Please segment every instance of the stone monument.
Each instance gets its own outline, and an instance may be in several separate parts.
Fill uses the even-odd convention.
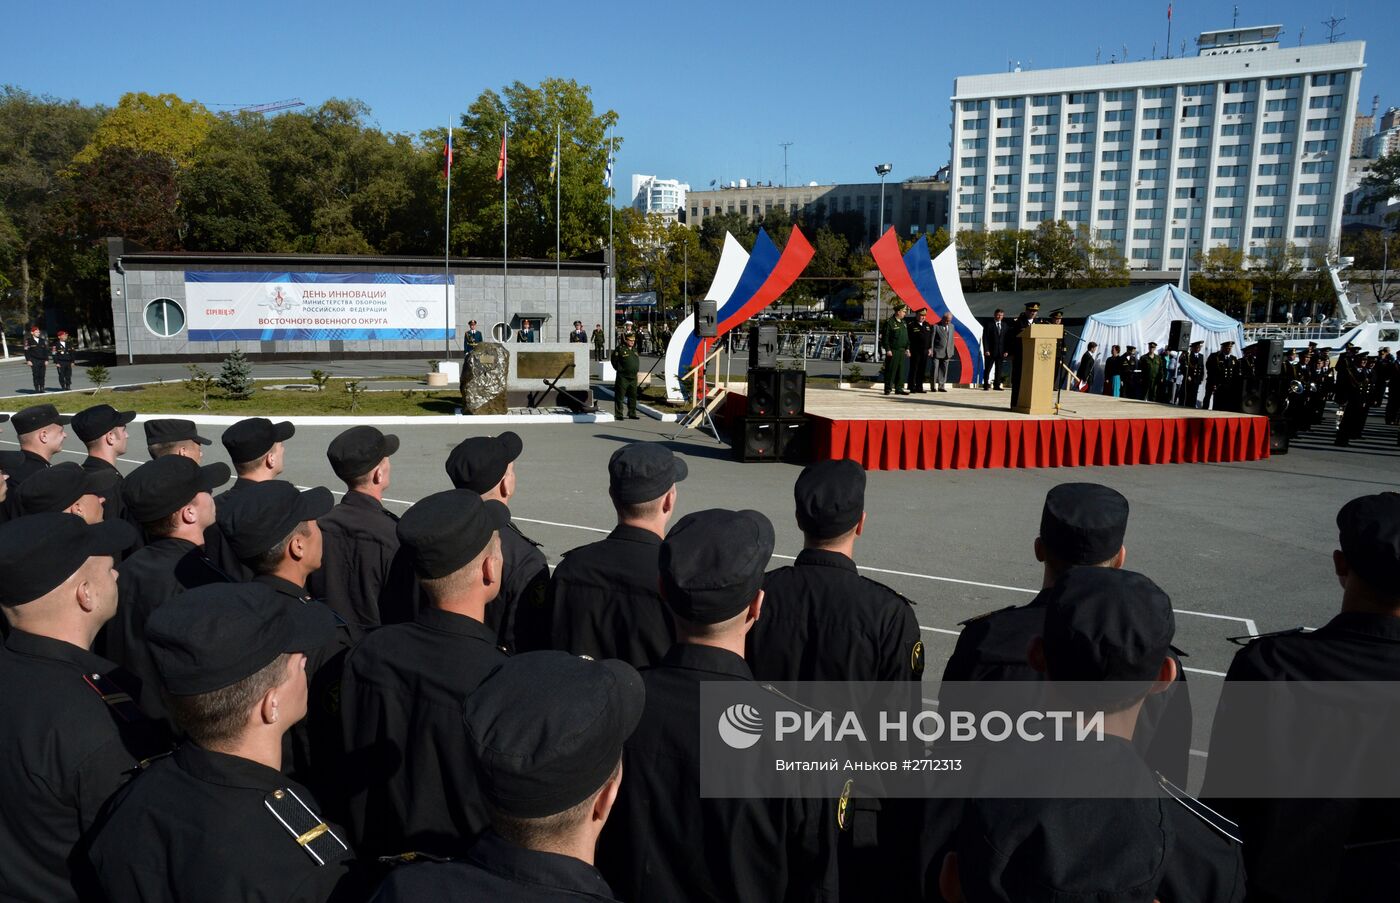
[[[506,392],[510,363],[510,352],[503,344],[495,342],[482,342],[469,349],[464,359],[460,387],[463,413],[474,415],[503,414],[508,413]]]

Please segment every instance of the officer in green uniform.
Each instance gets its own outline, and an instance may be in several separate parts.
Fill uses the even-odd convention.
[[[591,336],[594,352],[594,359],[600,362],[604,360],[605,346],[606,341],[604,332],[601,324],[595,324],[595,328],[592,332]]]
[[[627,404],[627,418],[632,419],[639,419],[637,412],[638,374],[640,360],[636,348],[636,333],[629,333],[624,336],[623,343],[612,352],[611,363],[617,372],[613,386],[616,418],[622,419],[624,398]]]
[[[885,359],[884,368],[884,394],[889,395],[893,390],[896,394],[907,395],[910,393],[904,388],[906,384],[910,357],[908,329],[903,322],[907,312],[903,303],[895,304],[893,315],[885,322],[883,339]]]

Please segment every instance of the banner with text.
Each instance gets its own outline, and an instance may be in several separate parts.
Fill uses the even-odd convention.
[[[438,340],[455,335],[455,288],[445,276],[390,273],[185,272],[185,285],[190,342],[209,342],[240,340]]]

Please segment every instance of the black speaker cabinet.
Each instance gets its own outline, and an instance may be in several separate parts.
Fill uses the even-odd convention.
[[[694,331],[695,336],[704,338],[717,336],[717,302],[710,300],[693,302],[693,308],[695,320]]]
[[[779,420],[777,425],[778,443],[778,457],[782,462],[805,465],[810,462],[811,450],[810,436],[811,432],[809,420],[804,416],[793,418],[784,418]]]
[[[1287,405],[1286,389],[1281,379],[1265,377],[1244,379],[1241,400],[1241,413],[1280,418],[1284,415]]]
[[[748,373],[747,394],[747,414],[751,416],[764,417],[779,417],[783,371],[772,369],[750,369]]]
[[[805,371],[795,370],[780,370],[779,374],[778,405],[778,416],[791,418],[805,416]]]
[[[1190,350],[1192,322],[1188,320],[1175,320],[1171,322],[1168,346],[1170,350],[1186,353]]]
[[[777,368],[777,327],[770,325],[757,325],[750,328],[749,337],[749,368]]]
[[[1283,370],[1284,352],[1284,343],[1282,339],[1262,339],[1250,346],[1249,351],[1253,359],[1257,374],[1261,376],[1280,376]]]
[[[776,418],[747,416],[739,418],[735,421],[736,427],[733,431],[733,452],[735,460],[742,462],[761,462],[778,460],[779,422]]]
[[[1272,417],[1269,423],[1269,443],[1271,455],[1287,454],[1290,446],[1290,430],[1288,421],[1281,417]]]
[[[782,461],[797,464],[809,463],[811,453],[810,424],[806,417],[790,418],[748,416],[737,419],[733,435],[733,453],[736,460],[746,462]]]

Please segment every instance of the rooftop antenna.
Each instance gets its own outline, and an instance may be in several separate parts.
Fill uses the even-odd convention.
[[[1128,49],[1125,43],[1121,48],[1122,50],[1122,59],[1126,64],[1129,60],[1128,55]]]
[[[1378,127],[1379,121],[1378,116],[1380,99],[1378,94],[1374,94],[1371,109],[1371,127],[1370,131],[1372,136],[1378,133]]]
[[[1152,47],[1152,59],[1156,61],[1157,55],[1157,43],[1158,42],[1154,41]]]
[[[1096,48],[1096,55],[1095,59],[1096,65],[1101,64],[1101,54],[1102,50],[1101,45]]]
[[[1298,46],[1302,46],[1303,44],[1306,28],[1306,26],[1300,26],[1299,36],[1298,41]]]
[[[1186,52],[1186,40],[1182,39],[1180,43],[1180,58],[1185,58]]]
[[[788,148],[795,142],[789,141],[781,142],[778,144],[783,148],[784,158],[784,171],[783,186],[785,189],[788,185]]]
[[[1233,5],[1232,29],[1239,27],[1238,26],[1238,4]]]
[[[1337,18],[1339,17],[1332,16],[1328,20],[1324,20],[1321,24],[1328,27],[1329,30],[1328,43],[1334,43],[1338,37],[1344,36],[1345,33],[1338,32],[1337,29],[1340,24],[1346,20],[1346,17]]]

